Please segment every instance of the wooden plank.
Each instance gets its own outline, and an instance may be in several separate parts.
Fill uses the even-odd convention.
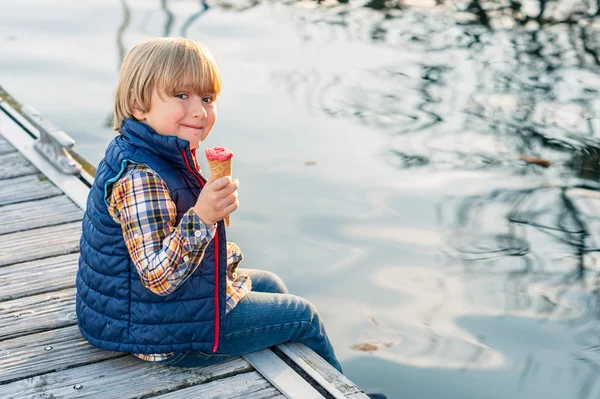
[[[286,344],[276,346],[296,364],[319,383],[320,385],[337,398],[343,397],[355,399],[368,399],[368,396],[350,380],[345,376],[341,374],[327,362],[312,350],[304,345],[297,343],[284,343]]]
[[[214,399],[257,399],[286,398],[282,394],[258,373],[254,371],[249,373],[242,374],[208,383],[194,386],[173,392],[155,397],[162,399],[180,399],[191,398]]]
[[[12,204],[0,207],[0,220],[3,222],[0,225],[0,235],[20,231],[66,223],[83,219],[83,211],[66,196],[64,195],[28,202]]]
[[[28,175],[34,174],[38,173],[37,169],[24,157],[18,152],[11,153],[0,155],[0,179],[5,179],[18,177]]]
[[[319,399],[323,399],[324,397],[274,353],[269,349],[264,349],[259,351],[244,355],[245,359],[262,375],[282,393],[288,398]]]
[[[0,341],[33,334],[76,324],[75,303],[75,288],[69,289],[17,299],[0,303]]]
[[[0,155],[16,152],[17,150],[5,139],[1,136],[0,137]]]
[[[29,377],[67,369],[127,355],[123,353],[107,351],[95,348],[88,343],[81,335],[77,326],[73,326],[4,341],[0,342],[0,384],[6,383]]]
[[[79,253],[75,253],[67,255],[42,259],[34,261],[22,263],[4,267],[0,267],[0,302],[59,290],[74,287],[78,265]]]
[[[23,130],[23,127],[18,124],[4,112],[0,112],[0,126],[2,126],[0,134],[30,162],[39,170],[43,172],[46,178],[74,201],[81,209],[85,209],[87,197],[92,179],[84,170],[77,176],[62,173],[35,149],[35,139]],[[4,101],[0,106],[11,115],[15,114],[20,116],[20,114]],[[25,122],[24,125],[32,129],[31,123]],[[34,127],[31,131],[38,131]]]
[[[81,232],[81,222],[73,222],[66,224],[0,235],[0,266],[4,266],[17,263],[71,253],[78,252]]]
[[[56,398],[74,398],[91,397],[107,399],[121,399],[151,397],[195,385],[253,371],[251,366],[241,358],[236,358],[226,362],[201,368],[179,368],[145,362],[132,356],[127,356],[58,372],[46,374],[13,382],[8,384],[0,385],[0,398],[26,398],[33,397]],[[243,392],[239,392],[239,397],[243,397]]]
[[[345,395],[343,394],[320,374],[316,370],[309,366],[309,364],[292,349],[290,349],[285,345],[279,345],[278,348],[280,350],[297,366],[315,381],[330,394],[336,399],[346,399]]]
[[[62,191],[59,189],[46,178],[42,174],[36,175],[29,175],[11,179],[6,179],[0,180],[0,206],[20,202],[45,198],[56,196],[62,194]]]

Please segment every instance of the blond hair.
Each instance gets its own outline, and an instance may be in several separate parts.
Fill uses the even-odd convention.
[[[218,95],[221,90],[221,76],[214,60],[208,51],[193,40],[181,38],[157,38],[142,42],[133,47],[126,56],[121,69],[119,84],[117,89],[113,122],[113,129],[120,132],[125,119],[134,118],[132,108],[135,100],[141,111],[146,112],[150,111],[150,103],[153,89],[157,88],[159,95],[163,92],[171,97],[184,88],[192,91],[201,97],[211,94]]]

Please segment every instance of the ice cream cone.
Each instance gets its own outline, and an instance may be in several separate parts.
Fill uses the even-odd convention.
[[[222,147],[214,147],[206,150],[206,154],[208,162],[209,167],[212,175],[216,178],[227,176],[232,176],[232,161],[233,153],[230,151]],[[226,226],[230,226],[230,215],[227,215],[224,219]]]

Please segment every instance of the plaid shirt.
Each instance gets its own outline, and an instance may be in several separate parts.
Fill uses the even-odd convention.
[[[121,224],[126,245],[144,286],[159,295],[167,295],[175,291],[196,269],[203,258],[205,249],[214,237],[216,225],[205,225],[191,207],[183,216],[179,224],[175,225],[177,210],[164,181],[151,169],[142,164],[130,164],[120,179],[109,190],[109,212],[115,221]],[[236,244],[227,242],[227,260],[226,309],[228,313],[251,290],[252,284],[248,275],[237,274],[236,270],[244,255]],[[139,358],[150,361],[163,360],[173,355],[172,353],[150,355],[134,354]]]

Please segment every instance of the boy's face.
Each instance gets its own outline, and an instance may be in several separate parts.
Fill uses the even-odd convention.
[[[168,136],[176,136],[189,142],[192,149],[197,148],[202,141],[207,138],[217,118],[216,95],[199,96],[190,90],[184,89],[177,92],[174,96],[170,96],[163,92],[160,95],[155,87],[152,92],[149,112],[142,112],[134,103],[133,114],[136,119],[152,127],[158,134]]]

